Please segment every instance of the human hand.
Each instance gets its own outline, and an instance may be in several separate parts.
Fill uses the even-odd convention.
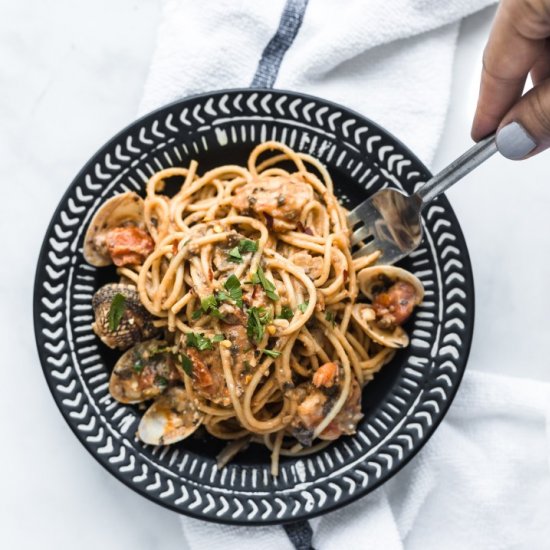
[[[534,155],[550,146],[550,0],[501,0],[483,57],[483,67],[479,98],[472,128],[472,137],[476,142],[497,129],[497,145],[501,154],[510,159],[517,160]],[[534,87],[522,96],[526,78],[530,72]]]

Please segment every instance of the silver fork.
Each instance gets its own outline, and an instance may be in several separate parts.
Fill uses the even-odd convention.
[[[419,246],[422,236],[421,212],[425,206],[491,156],[497,151],[495,135],[493,134],[476,144],[410,195],[398,190],[389,188],[381,190],[349,212],[348,222],[353,231],[351,240],[353,248],[360,247],[353,254],[354,259],[378,251],[382,252],[377,263],[392,264],[406,256]]]

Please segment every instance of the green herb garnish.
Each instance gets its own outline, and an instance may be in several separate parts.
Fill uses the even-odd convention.
[[[243,308],[242,293],[242,289],[239,280],[233,273],[226,281],[224,284],[224,287],[228,294],[230,299],[234,301],[239,308]],[[222,292],[218,293],[218,299],[220,299],[220,294],[224,295],[224,300],[226,295]]]
[[[108,314],[108,321],[109,331],[115,331],[118,327],[120,323],[124,313],[126,306],[126,299],[124,295],[120,293],[118,293],[113,297]]]
[[[309,303],[310,302],[306,301],[297,306],[297,307],[303,314],[306,311],[309,305]]]
[[[330,311],[327,311],[325,315],[325,319],[333,325],[335,324],[335,316],[334,312]]]
[[[193,320],[197,320],[202,316],[203,312],[201,309],[198,309],[193,312],[191,316]]]
[[[202,313],[210,315],[217,318],[221,317],[218,307],[218,301],[216,296],[213,294],[201,299],[201,309]],[[200,317],[200,313],[196,318],[198,319]]]
[[[223,341],[225,338],[223,334],[217,334],[212,338],[212,342],[215,343],[217,343]]]
[[[168,381],[165,377],[160,375],[156,375],[154,381],[155,385],[160,386],[166,386],[168,385]]]
[[[233,274],[224,283],[224,290],[219,291],[215,294],[213,294],[201,299],[201,309],[192,313],[192,318],[196,320],[200,317],[202,313],[210,315],[217,318],[221,318],[219,307],[222,302],[229,301],[234,301],[238,308],[243,308],[242,289],[238,278]]]
[[[186,354],[182,353],[180,353],[179,355],[178,353],[178,358],[185,373],[189,376],[191,376],[193,371],[193,364],[191,360]]]
[[[247,334],[250,339],[257,342],[261,341],[265,332],[265,327],[271,320],[271,312],[263,308],[253,307],[249,309],[248,313]]]
[[[133,370],[137,373],[141,373],[145,366],[143,362],[141,357],[134,362],[133,366]]]
[[[209,337],[205,337],[203,333],[195,333],[191,332],[186,334],[186,343],[187,347],[194,347],[200,351],[211,350],[213,349],[212,341]]]
[[[217,301],[215,296],[214,295],[210,295],[205,298],[201,299],[201,308],[203,312],[208,313],[209,309],[217,307]]]
[[[289,306],[285,305],[286,306],[283,306],[280,313],[277,317],[277,318],[289,320],[293,318],[294,314],[292,310]]]
[[[258,242],[247,239],[242,239],[244,240],[240,240],[238,244],[238,248],[241,253],[256,252],[258,249]]]
[[[228,257],[230,261],[237,263],[242,263],[243,261],[241,253],[238,247],[239,246],[236,246],[228,252]]]
[[[261,285],[269,298],[274,301],[278,301],[279,297],[276,292],[276,288],[274,284],[269,280],[267,278],[262,268],[259,266],[257,271],[252,277],[251,282],[255,284],[261,284]]]
[[[238,245],[229,251],[228,254],[229,260],[239,264],[243,262],[242,254],[252,252],[256,252],[258,249],[258,242],[247,239],[243,239],[238,242]]]
[[[272,358],[276,358],[280,356],[281,354],[281,352],[279,351],[267,349],[260,350],[262,353]]]

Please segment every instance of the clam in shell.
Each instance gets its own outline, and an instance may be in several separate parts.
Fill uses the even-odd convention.
[[[183,387],[175,386],[170,388],[157,399],[144,414],[140,422],[137,433],[139,439],[145,443],[155,445],[169,445],[182,440],[194,433],[201,424],[205,415],[197,409],[193,401],[189,400],[186,391]]]
[[[95,318],[92,328],[96,334],[110,348],[126,349],[138,342],[152,338],[157,334],[158,330],[153,324],[153,318],[140,302],[139,295],[135,286],[118,283],[110,283],[100,288],[93,297],[92,302]],[[110,313],[113,301],[118,294],[123,296],[122,314],[118,324],[113,328],[110,322]]]
[[[421,281],[411,273],[403,269],[393,266],[370,266],[358,272],[358,282],[361,292],[373,303],[379,294],[388,290],[396,283],[406,283],[414,288],[414,295],[411,306],[416,306],[422,302],[424,295],[424,291]],[[378,317],[375,305],[359,303],[352,308],[352,316],[362,329],[376,342],[384,346],[392,348],[403,348],[409,344],[409,337],[399,324],[384,326]]]
[[[162,393],[173,383],[181,379],[174,365],[173,355],[167,349],[167,343],[162,340],[152,339],[135,345],[124,353],[118,360],[111,374],[109,385],[110,394],[119,402],[127,404],[134,404],[158,397]]]
[[[421,304],[424,296],[424,289],[419,279],[410,272],[396,266],[384,265],[377,265],[364,268],[358,273],[357,278],[360,290],[371,302],[381,289],[399,281],[402,281],[410,284],[415,288],[416,294],[415,305]]]
[[[352,317],[359,325],[364,332],[374,341],[386,347],[393,348],[403,348],[408,346],[409,342],[409,337],[402,327],[397,326],[390,330],[383,329],[376,324],[376,315],[374,309],[368,304],[359,303],[353,306],[352,313]]]
[[[144,229],[144,200],[134,192],[127,192],[115,196],[106,201],[95,214],[88,228],[84,239],[83,254],[88,263],[97,267],[107,266],[113,263],[107,248],[106,236],[109,231],[115,228],[133,226]]]

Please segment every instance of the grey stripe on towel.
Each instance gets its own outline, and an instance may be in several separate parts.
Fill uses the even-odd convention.
[[[260,59],[256,72],[252,81],[251,86],[257,88],[261,87],[266,88],[272,88],[276,80],[284,55],[292,44],[301,26],[308,2],[308,0],[287,0],[276,32],[266,46]]]
[[[309,0],[287,0],[276,32],[264,49],[250,87],[272,88],[276,80],[284,56],[293,42],[301,26],[307,5]],[[298,521],[283,526],[289,538],[297,550],[312,550],[312,530],[308,521]]]

